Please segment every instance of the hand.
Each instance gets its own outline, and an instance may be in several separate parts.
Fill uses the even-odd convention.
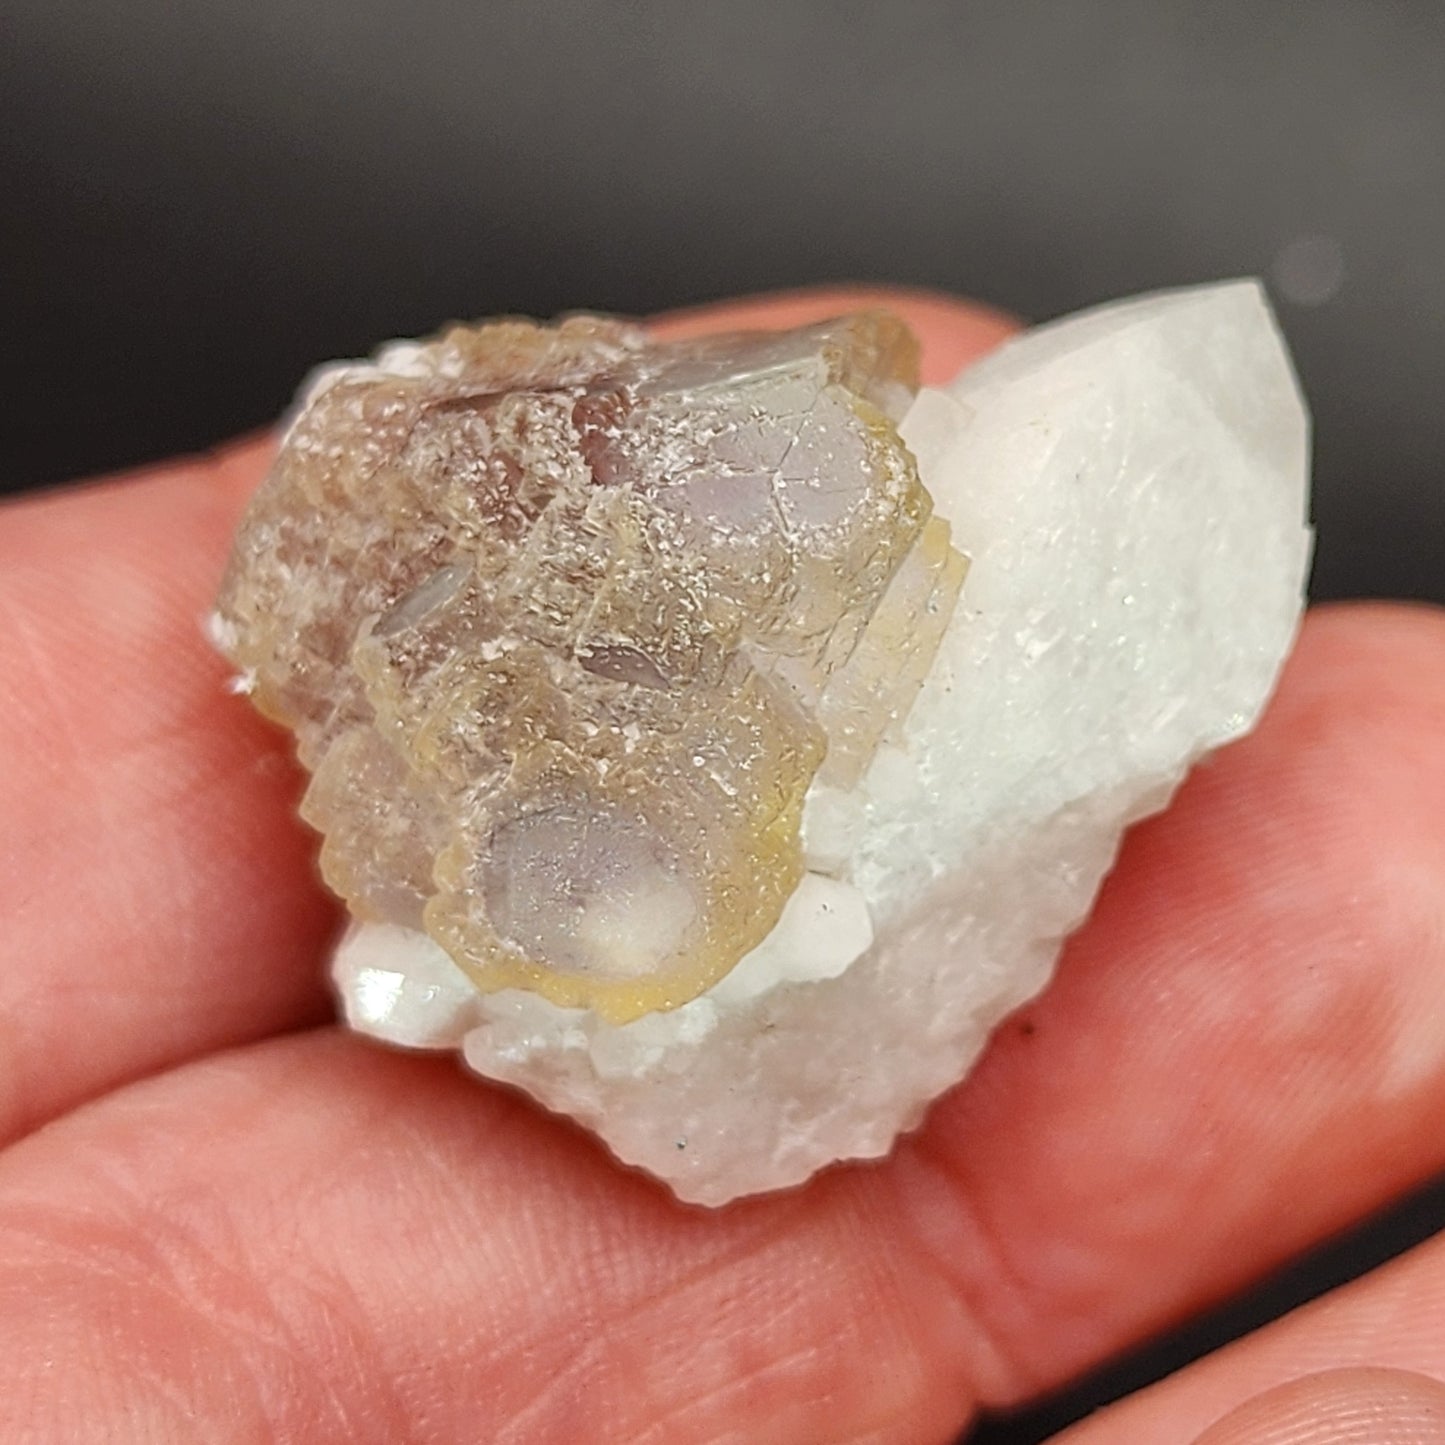
[[[583,1134],[441,1058],[391,1053],[332,1027],[321,962],[337,913],[318,887],[286,741],[231,695],[200,631],[239,509],[267,466],[270,443],[256,442],[93,487],[11,503],[0,515],[0,1038],[0,1437],[9,1442],[748,1442],[946,1442],[979,1407],[1021,1403],[1224,1295],[1423,1180],[1445,1160],[1445,618],[1427,609],[1350,605],[1313,615],[1262,728],[1197,771],[1168,814],[1138,828],[1049,992],[1000,1031],[981,1065],[884,1164],[835,1168],[799,1191],[706,1214],[615,1165]],[[1080,1426],[1074,1442],[1445,1440],[1445,1245],[1431,1245]],[[944,379],[1007,332],[1001,319],[939,296],[830,294],[743,303],[659,323],[670,330],[794,322],[873,300],[900,309],[923,336],[930,379]]]

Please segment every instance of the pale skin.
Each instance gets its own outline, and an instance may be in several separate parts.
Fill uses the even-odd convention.
[[[833,1169],[801,1190],[712,1213],[684,1208],[569,1126],[435,1058],[388,1052],[337,1030],[322,973],[337,911],[315,882],[315,842],[294,816],[299,779],[283,738],[232,696],[200,630],[238,512],[268,464],[269,439],[7,507],[0,521],[0,1131],[0,1438],[8,1442],[631,1442],[635,1445],[922,1445],[949,1441],[978,1410],[1023,1403],[1239,1288],[1445,1166],[1445,616],[1424,607],[1342,605],[1312,615],[1261,729],[1195,773],[1169,813],[1134,830],[1090,922],[1070,941],[1055,986],[1000,1031],[979,1067],[885,1163]],[[1216,1445],[1445,1442],[1445,1246],[1433,1244],[1082,1424],[1066,1440]],[[928,378],[943,379],[1008,334],[1005,319],[940,295],[840,292],[748,301],[658,322],[666,330],[786,324],[872,303],[895,306],[923,337]]]

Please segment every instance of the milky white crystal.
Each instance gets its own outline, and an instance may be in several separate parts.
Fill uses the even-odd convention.
[[[461,1048],[469,1065],[588,1125],[621,1159],[659,1176],[683,1199],[709,1205],[798,1183],[833,1160],[880,1156],[977,1057],[995,1023],[1046,984],[1065,935],[1084,919],[1128,823],[1163,806],[1193,761],[1251,728],[1271,690],[1298,623],[1309,557],[1307,416],[1280,337],[1259,286],[1243,281],[1143,297],[1032,330],[942,388],[921,391],[901,426],[936,508],[972,561],[960,602],[899,742],[885,745],[851,792],[815,782],[803,824],[810,861],[848,881],[808,873],[772,934],[726,977],[684,1007],[617,1026],[519,990],[479,994],[433,941],[404,927],[355,924],[336,955],[334,975],[352,1026],[401,1045]]]

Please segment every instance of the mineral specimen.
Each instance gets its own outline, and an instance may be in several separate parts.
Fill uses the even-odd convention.
[[[1237,283],[1128,302],[1029,333],[944,388],[914,394],[913,345],[897,321],[865,315],[785,334],[656,345],[635,329],[596,318],[464,328],[323,373],[311,387],[239,535],[214,630],[260,707],[292,728],[312,779],[303,810],[324,834],[323,871],[355,915],[333,968],[352,1025],[398,1044],[462,1048],[470,1064],[591,1125],[617,1153],[704,1204],[797,1182],[833,1159],[880,1154],[975,1057],[994,1022],[1045,983],[1062,936],[1083,917],[1128,821],[1161,806],[1194,759],[1252,726],[1294,633],[1308,558],[1306,421],[1286,355],[1257,286]]]
[[[917,345],[896,319],[871,313],[798,331],[649,346],[638,330],[583,316],[551,328],[517,320],[457,329],[372,367],[329,377],[312,392],[243,526],[218,610],[232,656],[253,680],[256,704],[294,730],[313,777],[302,812],[324,835],[323,873],[359,917],[424,928],[484,991],[516,986],[618,1023],[695,999],[771,931],[804,872],[801,811],[814,777],[850,787],[909,708],[951,613],[964,569],[893,425],[916,391]]]

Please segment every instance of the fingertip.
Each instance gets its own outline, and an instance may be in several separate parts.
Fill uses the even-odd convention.
[[[802,325],[859,310],[882,309],[895,313],[913,329],[922,346],[923,381],[927,384],[941,384],[1019,330],[1019,321],[987,305],[931,289],[902,286],[851,283],[748,296],[667,313],[649,320],[649,328],[662,337],[687,336],[727,329],[777,329]]]
[[[1424,686],[1424,697],[1438,706],[1445,705],[1445,677],[1439,662],[1445,655],[1445,608],[1426,602],[1395,600],[1337,601],[1312,607],[1301,645],[1315,653],[1314,671],[1322,684],[1339,677],[1341,667],[1352,671],[1359,662],[1379,672],[1381,679],[1396,678],[1412,690]]]
[[[1445,1384],[1418,1372],[1391,1368],[1345,1368],[1312,1374],[1269,1389],[1230,1412],[1196,1438],[1195,1445],[1445,1445]]]
[[[247,501],[258,486],[274,460],[279,442],[279,430],[273,427],[225,441],[197,460],[199,465],[209,468],[215,487],[239,505]]]

